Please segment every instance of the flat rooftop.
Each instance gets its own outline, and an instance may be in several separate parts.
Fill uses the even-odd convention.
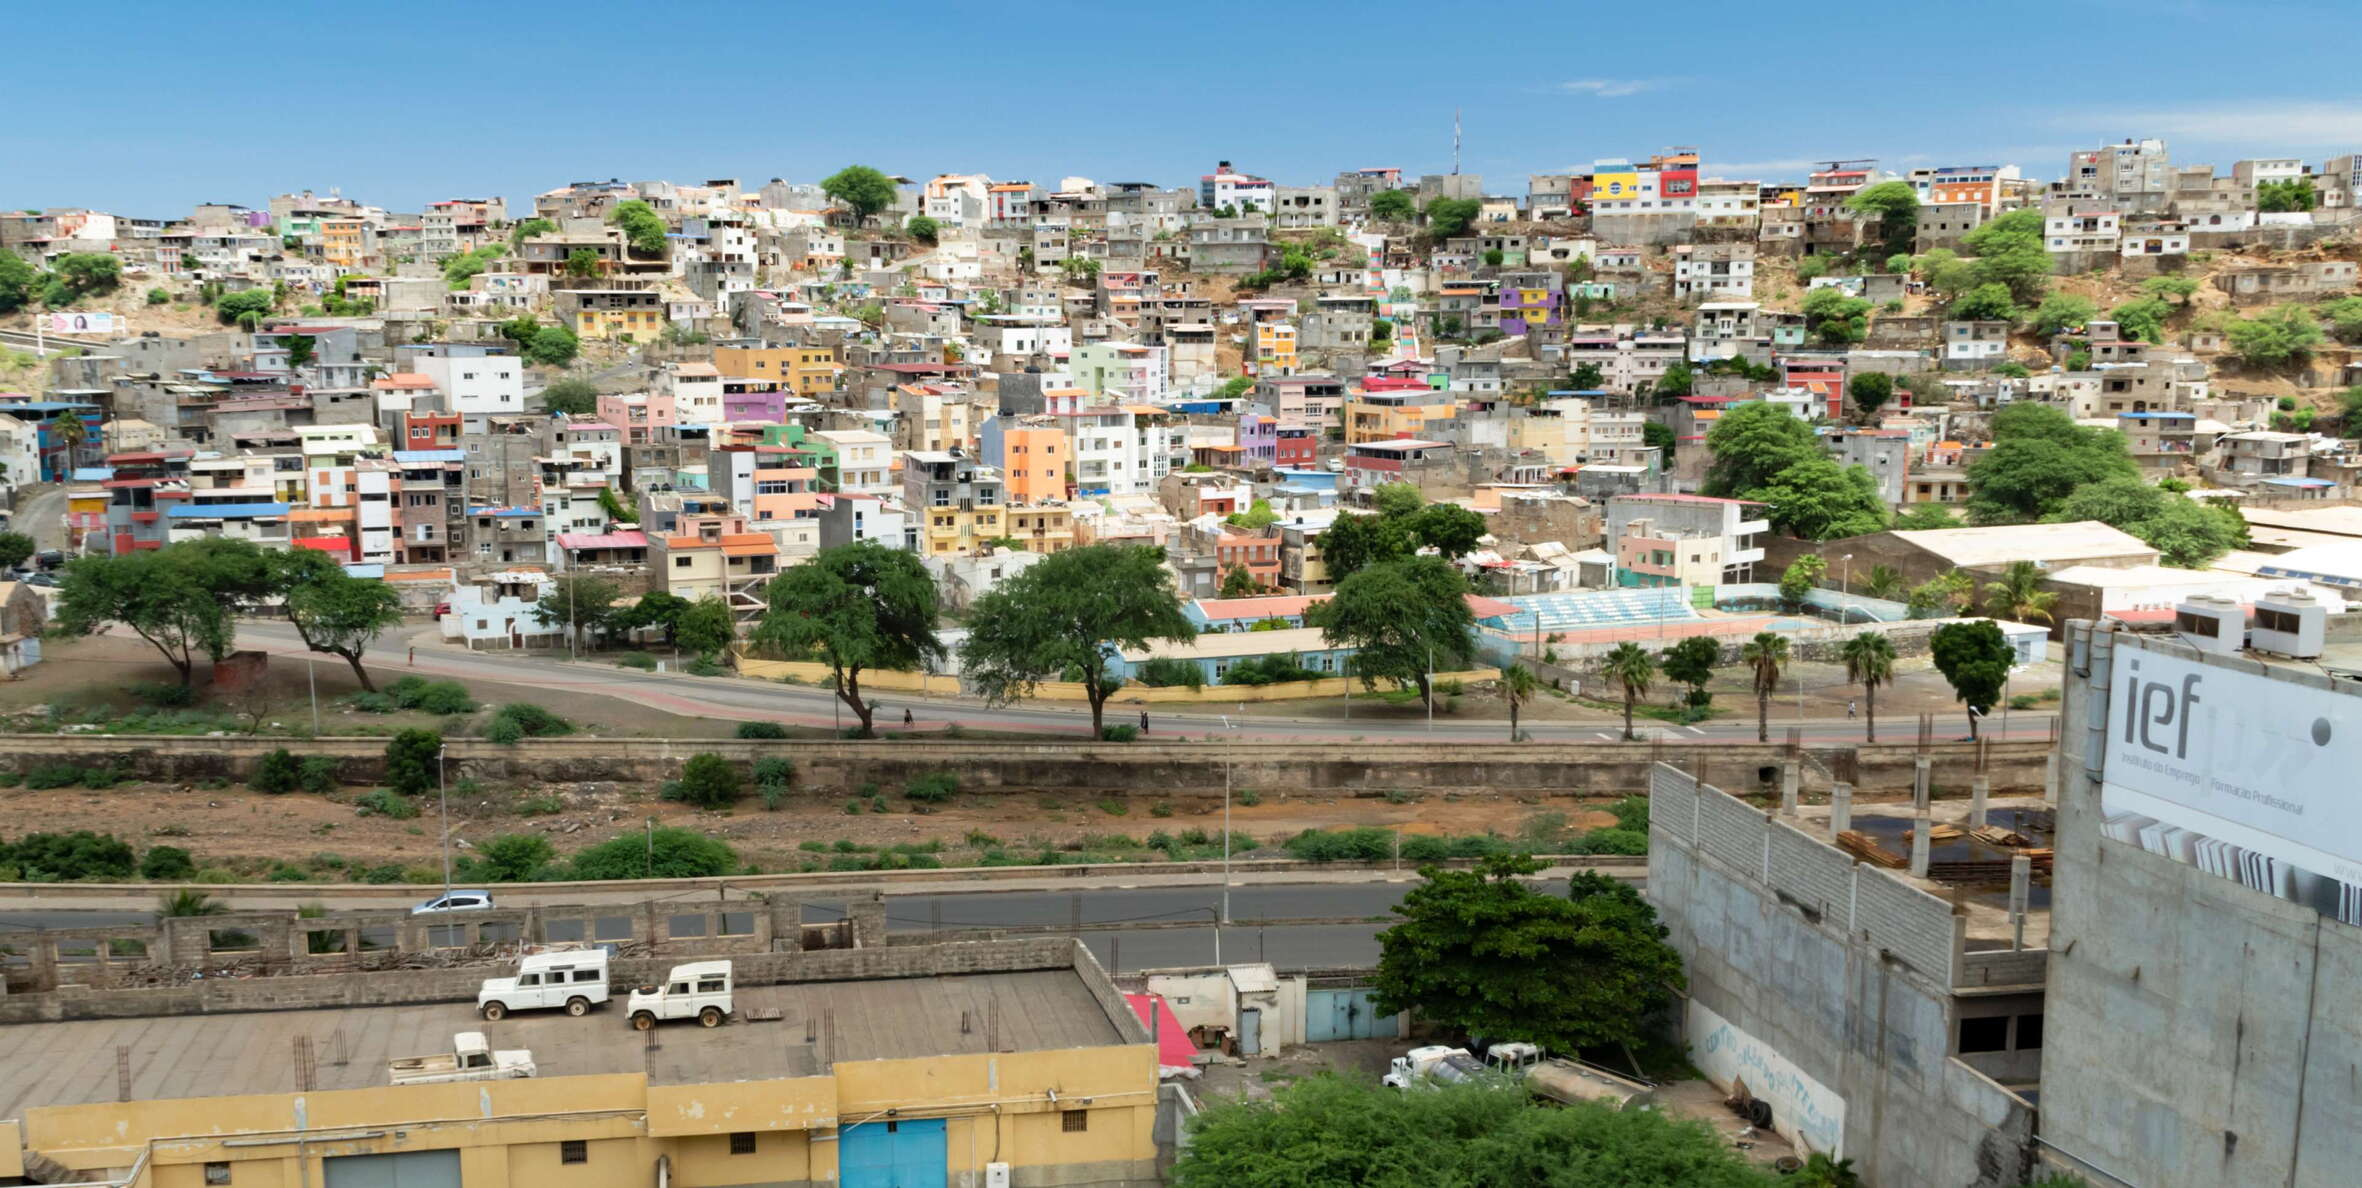
[[[485,1024],[468,1001],[402,1006],[54,1022],[0,1027],[0,1118],[21,1116],[26,1108],[114,1101],[118,1095],[116,1048],[128,1046],[132,1097],[139,1100],[295,1092],[294,1039],[310,1036],[318,1091],[386,1086],[390,1059],[448,1050],[455,1032],[481,1030],[495,1049],[530,1049],[541,1077],[646,1072],[655,1086],[815,1076],[822,1072],[817,1046],[805,1043],[807,1021],[833,1019],[833,1058],[848,1061],[986,1053],[994,1025],[1001,1051],[1046,1050],[1125,1044],[1126,1039],[1075,969],[1056,969],[967,975],[813,982],[737,988],[738,1019],[710,1031],[688,1021],[659,1024],[651,1048],[624,1018],[625,989],[580,1020],[556,1011],[523,1012]],[[744,1022],[746,1014],[773,1012],[778,1021]]]

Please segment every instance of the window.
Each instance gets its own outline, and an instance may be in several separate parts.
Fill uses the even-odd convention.
[[[1089,1114],[1087,1110],[1062,1110],[1062,1131],[1068,1133],[1084,1132],[1088,1130]]]
[[[2010,1019],[2007,1015],[1982,1018],[1963,1018],[1959,1024],[1959,1052],[1963,1054],[2007,1051],[2007,1036]]]
[[[756,1153],[757,1145],[757,1135],[753,1132],[732,1132],[729,1137],[729,1154],[734,1155],[750,1155]]]
[[[587,1140],[562,1140],[560,1144],[561,1164],[587,1164]]]
[[[691,563],[692,558],[686,555],[675,557],[674,562],[675,568],[687,568]]]
[[[2042,1046],[2042,1036],[2045,1016],[2039,1012],[2017,1016],[2016,1050],[2025,1050],[2038,1049]]]

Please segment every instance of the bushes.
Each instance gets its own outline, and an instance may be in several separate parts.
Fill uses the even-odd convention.
[[[1166,657],[1159,657],[1146,662],[1139,667],[1135,675],[1141,683],[1154,687],[1185,686],[1193,690],[1202,689],[1205,675],[1201,666],[1187,661]]]
[[[379,697],[394,709],[414,710],[437,715],[472,713],[478,706],[464,687],[455,681],[429,681],[416,676],[405,676],[389,684]],[[372,712],[391,712],[386,709],[375,708],[376,702],[364,706],[358,697],[354,705]]]
[[[795,770],[792,761],[782,757],[767,757],[753,761],[752,772],[756,789],[767,811],[776,811],[794,783]]]
[[[195,869],[191,855],[187,850],[172,846],[156,846],[148,850],[141,860],[138,872],[142,878],[161,881],[184,880],[194,877]]]
[[[788,737],[783,726],[775,722],[761,721],[740,722],[735,731],[735,737],[744,740],[782,740]]]
[[[265,753],[258,761],[248,783],[255,791],[275,795],[283,794],[297,790],[302,782],[301,766],[295,756],[284,747]]]
[[[524,737],[557,737],[573,734],[576,728],[570,721],[534,703],[508,703],[501,706],[495,715],[494,724],[505,722],[513,723]]]
[[[0,867],[14,867],[24,882],[55,882],[90,879],[127,880],[135,871],[135,856],[131,846],[113,836],[84,830],[61,834],[37,833],[25,835],[12,844],[0,842]]]
[[[654,830],[652,835],[629,833],[578,853],[571,864],[570,876],[581,880],[710,877],[733,873],[738,865],[734,851],[722,841],[684,829],[668,827]]]
[[[357,814],[363,816],[383,816],[394,819],[411,819],[420,815],[417,807],[400,794],[382,788],[373,790],[356,800]]]
[[[406,729],[395,735],[385,749],[386,782],[389,788],[402,795],[414,795],[438,787],[440,780],[440,756],[444,740],[438,732],[419,729]]]
[[[726,808],[744,795],[745,787],[738,774],[728,761],[715,753],[700,753],[693,756],[685,763],[682,776],[668,791],[675,798],[700,808],[713,809]]]
[[[554,859],[555,853],[550,841],[537,834],[507,834],[488,839],[477,848],[477,856],[468,863],[467,876],[471,881],[498,882],[519,882],[531,880]]]
[[[486,730],[485,738],[494,743],[504,745],[514,745],[521,742],[525,737],[525,731],[516,721],[504,717],[493,720]]]
[[[924,804],[935,804],[947,801],[960,790],[957,776],[947,772],[936,772],[917,778],[905,786],[904,795],[912,802]]]
[[[1228,685],[1257,686],[1279,683],[1316,680],[1328,675],[1303,666],[1294,654],[1261,657],[1233,664],[1221,682]]]
[[[70,787],[80,783],[82,779],[82,768],[69,764],[41,764],[31,768],[24,774],[24,786],[29,789],[42,790]]]
[[[1648,839],[1646,833],[1619,828],[1597,828],[1589,831],[1573,843],[1572,851],[1579,854],[1600,855],[1645,855],[1648,851]]]
[[[331,756],[304,756],[300,761],[298,774],[300,785],[304,791],[324,796],[338,787],[338,760]]]
[[[643,671],[653,671],[659,666],[656,658],[644,652],[634,652],[617,657],[615,663],[620,667],[625,667]]]
[[[1303,861],[1320,862],[1356,861],[1369,862],[1386,861],[1395,855],[1396,835],[1387,829],[1365,827],[1330,831],[1307,830],[1287,840],[1283,846],[1290,856]],[[1451,836],[1415,835],[1400,837],[1400,856],[1405,859],[1419,862],[1475,858],[1511,852],[1514,847],[1504,838],[1490,834]]]
[[[1136,740],[1139,732],[1136,726],[1128,724],[1115,724],[1102,727],[1100,735],[1102,741],[1129,743]]]

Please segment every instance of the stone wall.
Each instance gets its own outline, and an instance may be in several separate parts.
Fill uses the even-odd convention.
[[[964,740],[840,741],[686,740],[567,737],[503,745],[476,739],[451,739],[449,778],[533,782],[653,782],[675,777],[689,756],[707,751],[743,765],[765,755],[791,758],[802,790],[835,791],[873,782],[888,790],[935,772],[954,772],[968,791],[1080,791],[1218,797],[1225,788],[1375,796],[1387,790],[1613,798],[1646,789],[1650,764],[1669,761],[1723,787],[1752,791],[1790,754],[1780,742],[1685,746],[1655,742],[1434,743],[1430,742],[1147,742],[1103,744],[977,742]],[[363,785],[381,778],[384,740],[377,738],[280,739],[160,736],[0,735],[0,766],[20,770],[44,763],[106,764],[149,780],[245,779],[260,756],[277,748],[338,757],[340,780]],[[1865,794],[1908,790],[1914,746],[1885,744],[1805,747],[1805,788],[1824,791],[1829,780],[1849,778]],[[2023,741],[1986,744],[1940,743],[1932,747],[1940,780],[1983,763],[1997,791],[2040,786],[2047,742]]]

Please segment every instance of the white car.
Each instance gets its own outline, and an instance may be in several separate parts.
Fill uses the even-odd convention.
[[[411,911],[412,916],[451,912],[493,909],[495,905],[489,892],[484,890],[453,890],[417,905]]]
[[[562,1008],[570,1016],[579,1017],[609,998],[609,953],[602,949],[577,949],[524,955],[514,976],[487,978],[481,985],[477,999],[480,1015],[487,1021],[499,1021],[512,1010]]]
[[[720,1027],[732,1011],[732,967],[728,960],[687,963],[673,967],[662,985],[636,988],[627,1002],[627,1017],[635,1030],[648,1031],[659,1021],[695,1018],[704,1028]]]

